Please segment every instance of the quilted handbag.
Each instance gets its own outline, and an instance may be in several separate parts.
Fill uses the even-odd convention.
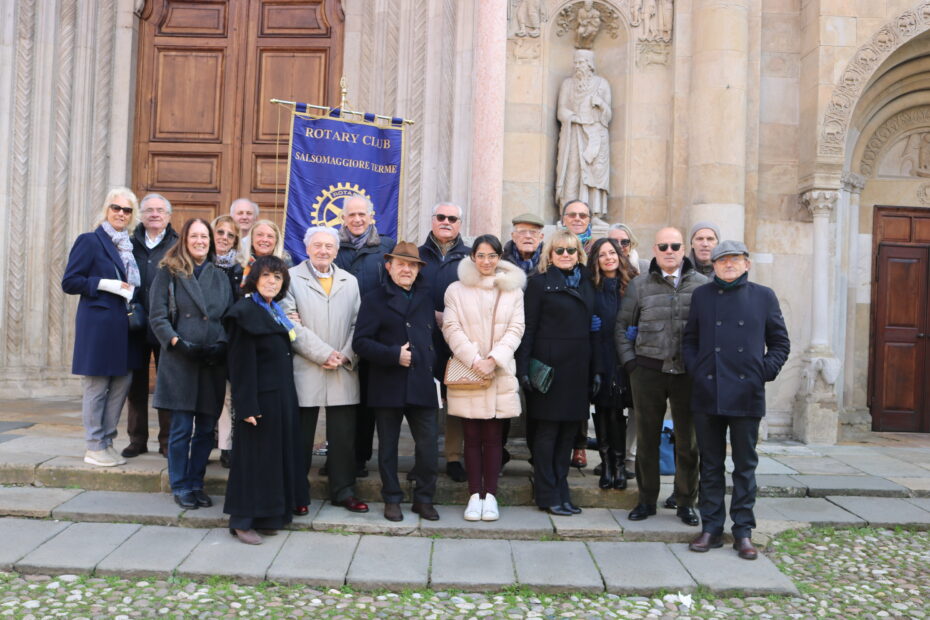
[[[443,382],[449,389],[468,390],[479,390],[488,388],[491,384],[492,377],[482,375],[469,366],[466,365],[453,355],[448,361],[445,370]],[[491,333],[488,351],[493,347],[493,331],[495,323],[496,312],[500,297],[499,290],[495,301],[491,324]]]

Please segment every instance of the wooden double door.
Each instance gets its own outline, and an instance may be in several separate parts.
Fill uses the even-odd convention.
[[[133,164],[133,186],[140,196],[152,191],[165,195],[175,207],[171,222],[178,228],[188,216],[210,218],[227,211],[233,199],[246,196],[260,205],[262,216],[283,223],[283,199],[287,167],[287,144],[290,121],[289,111],[268,101],[273,98],[324,105],[338,105],[341,73],[344,17],[339,0],[146,0],[140,26]]]
[[[893,431],[930,432],[930,367],[928,357],[930,350],[930,210],[887,207],[878,207],[875,216],[874,240],[876,261],[873,279],[873,316],[870,370],[870,406],[874,431]]]

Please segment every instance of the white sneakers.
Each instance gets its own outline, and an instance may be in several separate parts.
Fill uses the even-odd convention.
[[[84,462],[93,465],[104,467],[112,467],[119,464],[118,460],[106,449],[94,451],[92,450],[86,450],[84,458]]]
[[[495,521],[499,519],[499,510],[496,498],[492,494],[487,493],[483,502],[481,512],[481,521]]]
[[[120,455],[111,445],[106,448],[107,453],[116,461],[117,465],[122,465],[127,463],[127,460]]]
[[[478,521],[482,519],[484,502],[480,498],[479,493],[473,493],[470,498],[464,512],[464,519],[467,521]]]
[[[464,512],[464,519],[467,521],[495,521],[499,519],[499,510],[497,500],[492,494],[488,493],[483,501],[477,493],[471,495]]]

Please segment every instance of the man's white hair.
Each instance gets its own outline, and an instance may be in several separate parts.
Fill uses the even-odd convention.
[[[358,199],[364,201],[367,207],[368,214],[374,214],[374,207],[372,201],[368,197],[360,193],[356,193],[351,195],[344,200],[343,204],[347,206],[350,201]]]
[[[305,248],[308,246],[313,236],[319,233],[325,233],[331,235],[337,247],[339,246],[340,242],[338,233],[335,228],[320,226],[314,226],[308,228],[305,233],[303,240]]]
[[[230,215],[234,215],[235,208],[237,203],[244,202],[248,203],[253,208],[255,217],[258,218],[260,210],[258,204],[245,197],[241,197],[236,199],[231,203],[230,208]]]
[[[451,202],[443,201],[438,203],[432,208],[431,215],[433,216],[437,214],[439,208],[445,206],[449,206],[454,207],[458,209],[460,218],[464,219],[464,209],[460,206]]]
[[[157,193],[150,193],[143,197],[139,204],[140,211],[144,210],[144,207],[147,202],[157,199],[162,201],[165,205],[168,214],[172,214],[172,206],[169,200],[165,197]]]

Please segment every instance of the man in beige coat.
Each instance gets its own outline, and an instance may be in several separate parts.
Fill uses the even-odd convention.
[[[329,449],[327,461],[331,502],[353,512],[368,512],[368,507],[355,496],[355,474],[354,443],[356,407],[360,400],[357,358],[351,346],[360,302],[359,290],[356,278],[333,264],[339,247],[338,233],[332,228],[313,227],[308,229],[304,238],[308,259],[289,270],[291,285],[281,305],[287,314],[295,313],[300,317],[296,329],[294,372],[300,410],[306,473],[310,471],[315,431],[320,407],[326,407],[326,432]]]

